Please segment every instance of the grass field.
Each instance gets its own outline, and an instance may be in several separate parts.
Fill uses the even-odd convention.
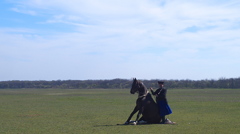
[[[68,133],[73,134],[89,134],[93,133],[104,134],[108,133],[109,134],[121,133],[126,134],[131,133],[138,134],[142,133],[155,134],[157,133],[198,134],[236,134],[240,132],[240,90],[236,89],[168,89],[168,101],[174,113],[167,117],[167,118],[178,123],[177,125],[163,125],[159,124],[147,125],[115,125],[119,123],[124,123],[134,108],[137,95],[132,95],[129,93],[129,89],[110,90],[98,89],[81,90],[77,89],[2,89],[0,92],[0,134],[64,134]],[[135,115],[132,120],[136,119]]]

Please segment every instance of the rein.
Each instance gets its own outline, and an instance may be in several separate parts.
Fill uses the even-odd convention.
[[[145,92],[143,95],[140,95],[140,91],[138,97],[139,98],[141,98],[146,97],[149,92],[146,88],[142,82],[141,85],[141,86]]]
[[[140,96],[137,97],[140,98],[146,97],[149,92],[148,90],[146,93]]]
[[[146,97],[149,92],[142,82],[140,82],[135,79],[134,80],[133,85],[131,89],[132,90],[133,89],[138,90],[133,93],[138,92],[138,98],[142,98]],[[132,91],[131,92],[132,94]]]

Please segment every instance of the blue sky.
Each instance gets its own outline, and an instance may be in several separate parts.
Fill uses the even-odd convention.
[[[129,79],[135,77],[139,79],[186,79],[199,80],[204,79],[235,78],[240,78],[240,2],[236,0],[153,0],[74,0],[69,1],[61,0],[1,0],[0,6],[0,81],[11,80],[63,80],[110,79],[118,78]]]

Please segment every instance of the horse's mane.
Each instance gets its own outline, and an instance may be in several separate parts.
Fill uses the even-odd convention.
[[[147,88],[142,81],[139,80],[138,82],[141,86],[142,85],[146,90]]]

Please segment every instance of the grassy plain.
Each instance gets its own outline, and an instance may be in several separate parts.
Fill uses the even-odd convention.
[[[177,125],[162,125],[158,124],[146,125],[115,125],[119,123],[124,123],[134,108],[137,95],[132,95],[129,93],[129,89],[93,89],[84,90],[74,89],[0,89],[0,133],[3,134],[59,134],[64,134],[68,133],[73,134],[88,134],[92,133],[105,134],[121,133],[125,134],[130,133],[138,134],[143,133],[154,134],[158,133],[197,134],[212,134],[216,133],[221,134],[234,134],[240,132],[240,89],[168,89],[168,99],[169,103],[174,113],[168,116],[169,119],[178,123]],[[135,115],[132,120],[136,119]]]

